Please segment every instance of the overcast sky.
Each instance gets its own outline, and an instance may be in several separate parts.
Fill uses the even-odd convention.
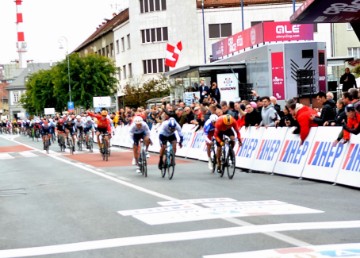
[[[59,38],[66,37],[68,41],[68,50],[71,52],[90,36],[103,21],[112,17],[112,13],[127,6],[128,0],[23,0],[21,7],[23,15],[23,22],[22,26],[25,36],[25,40],[27,44],[27,52],[24,56],[23,60],[33,60],[33,62],[49,62],[58,61],[64,59],[66,51],[66,43],[63,50],[60,49]],[[0,0],[0,64],[5,64],[9,63],[13,60],[18,59],[18,55],[16,47],[17,36],[16,19],[16,5],[14,0]]]

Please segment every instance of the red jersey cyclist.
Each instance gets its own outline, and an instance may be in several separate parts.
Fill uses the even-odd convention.
[[[107,110],[102,110],[100,115],[90,112],[86,113],[91,117],[95,117],[97,119],[97,123],[96,132],[97,141],[99,148],[99,149],[102,154],[100,138],[100,134],[105,134],[105,141],[107,142],[107,146],[111,146],[109,144],[109,137],[111,137],[111,124],[110,119],[107,118],[108,113]]]
[[[218,145],[216,156],[217,154],[217,161],[218,167],[217,171],[220,172],[221,170],[221,149],[223,149],[219,147],[224,145],[223,138],[224,134],[230,138],[230,144],[231,148],[234,148],[235,144],[235,132],[240,146],[242,146],[241,138],[239,129],[238,128],[236,120],[231,116],[232,115],[227,114],[219,117],[216,122],[215,125],[214,138],[215,136],[217,147]]]

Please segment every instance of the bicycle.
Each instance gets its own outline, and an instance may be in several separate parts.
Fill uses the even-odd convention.
[[[210,157],[212,164],[213,168],[212,166],[212,173],[214,173],[216,169],[217,165],[216,147],[216,140],[214,137],[212,140],[212,144],[210,148]]]
[[[77,143],[78,145],[78,150],[81,151],[82,151],[82,147],[83,143],[84,140],[82,139],[84,139],[83,134],[84,133],[80,133],[78,139]]]
[[[74,152],[74,145],[73,140],[71,134],[69,138],[69,135],[67,135],[67,142],[69,146],[70,152],[70,154],[73,154]]]
[[[65,152],[66,145],[65,144],[65,136],[63,134],[59,134],[58,132],[58,142],[60,147],[60,151],[63,152]]]
[[[101,142],[100,144],[101,148],[101,152],[103,160],[108,161],[108,158],[110,154],[109,153],[109,148],[108,144],[109,142],[105,140],[106,139],[104,138],[108,136],[107,132],[106,134],[101,134]]]
[[[147,177],[147,164],[146,149],[146,145],[144,143],[143,139],[142,139],[139,141],[138,152],[141,152],[138,155],[138,164],[140,168],[140,170],[143,176]]]
[[[44,141],[43,140],[44,150],[46,150],[47,154],[49,154],[50,139],[49,134],[46,133],[43,137]]]
[[[93,152],[93,138],[91,132],[86,133],[88,134],[88,139],[86,143],[86,145],[90,152]]]
[[[220,177],[223,177],[225,169],[227,170],[227,174],[229,179],[232,179],[234,176],[236,168],[235,163],[235,154],[230,144],[230,138],[224,135],[224,144],[222,147],[221,159],[222,165],[221,170]]]
[[[162,157],[163,162],[163,166],[161,172],[163,179],[167,173],[170,181],[173,177],[175,169],[175,155],[174,153],[172,144],[168,142],[167,145],[167,146]]]

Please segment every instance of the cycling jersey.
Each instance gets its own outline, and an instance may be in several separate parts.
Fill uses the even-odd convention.
[[[175,132],[176,130],[177,131],[180,138],[180,142],[181,144],[183,140],[183,136],[180,125],[176,122],[176,124],[175,131],[172,130],[171,129],[169,126],[169,120],[165,120],[161,125],[159,135],[160,139],[162,136],[167,137],[171,137],[175,136]]]
[[[217,120],[215,124],[215,129],[214,136],[217,142],[219,143],[223,142],[222,135],[224,134],[228,136],[231,136],[232,129],[234,130],[238,139],[242,139],[240,137],[240,133],[235,119],[232,120],[230,125],[228,125],[224,124],[224,120],[223,119],[224,115],[222,116],[220,116]]]
[[[210,143],[214,134],[215,128],[214,124],[213,123],[209,118],[205,123],[203,128],[205,140],[208,143]]]
[[[88,114],[89,116],[97,118],[97,130],[101,132],[104,132],[106,129],[108,133],[111,134],[111,124],[110,119],[109,119],[105,117],[105,119],[102,115],[91,113],[93,112],[88,112]]]

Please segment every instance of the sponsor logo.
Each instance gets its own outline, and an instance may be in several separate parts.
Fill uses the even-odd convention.
[[[300,32],[300,26],[302,25],[277,25],[276,28],[276,33],[279,34],[299,34]]]
[[[251,158],[253,154],[253,153],[256,148],[258,144],[259,140],[257,139],[244,138],[242,142],[243,142],[242,148],[241,146],[237,155],[238,157]]]
[[[275,76],[273,80],[273,85],[283,85],[284,79],[282,78],[278,78],[280,77]]]
[[[261,143],[256,159],[261,160],[266,160],[270,161],[273,160],[274,156],[279,150],[281,142],[278,140],[266,139],[268,140],[262,140]]]
[[[315,142],[315,143],[310,156],[308,163],[309,165],[316,166],[332,168],[340,156],[344,148],[344,144],[338,144],[334,147],[332,142],[317,142],[319,141]]]
[[[309,143],[310,142],[306,141],[302,144],[304,145],[300,145],[300,141],[298,140],[286,140],[283,148],[282,149],[280,156],[279,161],[287,163],[296,164],[300,164],[300,162],[306,158],[305,154],[306,154],[309,147]]]
[[[330,15],[336,15],[342,12],[352,13],[356,13],[360,11],[360,0],[355,0],[349,5],[345,3],[334,3],[323,12],[323,14]]]
[[[360,145],[358,144],[350,144],[349,149],[346,156],[342,169],[350,171],[359,172],[360,172]]]
[[[252,28],[250,32],[251,44],[254,45],[256,44],[256,32],[254,28]]]
[[[203,132],[197,132],[194,137],[193,141],[191,145],[191,148],[198,149],[200,149],[204,146],[202,146],[204,142],[204,136]]]
[[[239,35],[236,42],[237,46],[243,47],[242,46],[244,45],[243,38],[241,35]]]
[[[189,132],[183,132],[183,146],[189,147],[187,146],[189,146],[192,135],[192,132],[188,131]]]

